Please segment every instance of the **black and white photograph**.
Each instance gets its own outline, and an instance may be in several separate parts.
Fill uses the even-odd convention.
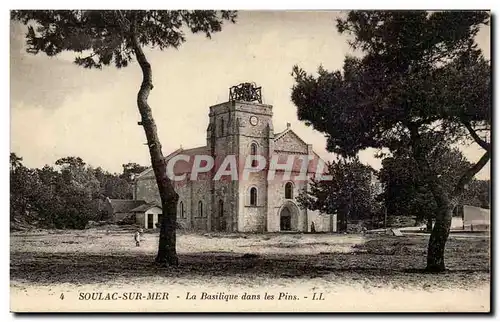
[[[59,312],[270,313],[280,312],[365,313],[410,312],[491,313],[491,242],[492,74],[491,63],[492,13],[488,10],[127,10],[16,10],[9,11],[10,127],[10,312]]]

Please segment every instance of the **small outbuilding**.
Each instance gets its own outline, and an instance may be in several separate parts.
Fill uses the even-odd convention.
[[[146,229],[152,229],[156,227],[157,223],[161,221],[162,209],[157,203],[147,203],[143,200],[112,199],[107,198],[106,207],[108,214],[112,221],[116,223],[123,222],[128,222],[137,224]]]
[[[155,204],[143,204],[131,210],[135,215],[136,223],[144,227],[144,228],[151,229],[156,228],[158,223],[161,222],[162,211],[161,207]]]

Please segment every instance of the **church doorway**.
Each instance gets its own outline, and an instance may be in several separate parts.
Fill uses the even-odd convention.
[[[280,230],[283,231],[290,231],[291,229],[291,213],[288,207],[284,207],[281,212],[280,217]]]
[[[279,212],[280,220],[280,231],[297,231],[298,229],[298,208],[293,203],[287,202],[286,204],[282,206]]]

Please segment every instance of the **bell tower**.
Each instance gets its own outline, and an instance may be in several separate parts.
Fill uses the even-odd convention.
[[[222,178],[222,180],[211,180],[212,200],[212,216],[211,230],[240,231],[265,231],[266,227],[267,207],[267,173],[263,171],[251,173],[247,179],[242,176],[247,158],[253,154],[262,156],[267,160],[271,154],[274,135],[272,120],[272,105],[262,104],[262,89],[254,83],[246,82],[229,88],[229,96],[227,102],[210,107],[209,124],[207,131],[207,146],[215,161],[217,170],[225,158],[236,158],[238,176],[233,181],[229,178]],[[253,195],[251,199],[250,191],[253,187]]]

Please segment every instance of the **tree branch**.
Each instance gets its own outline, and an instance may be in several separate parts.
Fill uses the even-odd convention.
[[[138,96],[143,96],[142,99],[147,100],[149,93],[153,88],[152,73],[151,66],[145,55],[140,43],[139,42],[137,34],[136,35],[135,25],[132,25],[129,35],[129,38],[137,60],[140,66],[143,73],[143,81],[141,87],[144,87],[144,91]]]
[[[489,152],[491,151],[491,144],[480,138],[479,136],[473,128],[469,121],[462,121],[462,122],[467,129],[474,140],[475,142],[485,150]]]
[[[121,10],[114,11],[117,13],[117,18],[118,22],[123,30],[126,32],[130,31],[131,26],[131,22],[126,18]]]
[[[490,151],[487,150],[481,158],[461,176],[454,189],[453,193],[453,197],[457,197],[461,195],[464,191],[465,187],[465,185],[469,183],[476,174],[487,164],[490,159]]]

